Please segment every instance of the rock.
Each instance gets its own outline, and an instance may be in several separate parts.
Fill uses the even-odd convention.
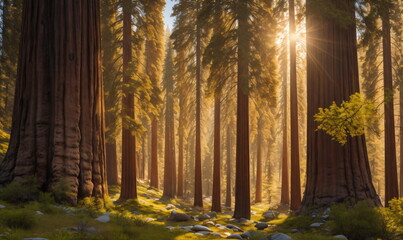
[[[210,234],[210,232],[206,231],[200,231],[195,234],[200,235],[206,236]]]
[[[324,223],[313,223],[309,226],[313,228],[318,228],[324,225]]]
[[[327,214],[323,215],[322,216],[323,219],[328,219],[329,217],[329,215]]]
[[[212,236],[221,237],[223,236],[219,233],[211,233]]]
[[[251,238],[252,236],[251,232],[250,231],[246,231],[248,232],[245,232],[239,235],[243,238]]]
[[[215,226],[215,223],[211,221],[206,222],[204,225],[207,226]]]
[[[39,215],[43,215],[45,214],[40,211],[36,211],[35,214]]]
[[[106,213],[103,215],[95,219],[95,220],[100,222],[107,223],[110,221],[110,217],[111,213],[107,212],[109,213]]]
[[[278,216],[279,215],[275,212],[270,210],[265,212],[261,215],[266,219],[269,220],[273,220],[277,218]]]
[[[174,228],[173,226],[166,226],[165,228],[170,230]]]
[[[212,218],[208,215],[206,214],[200,214],[198,217],[199,220],[202,221]]]
[[[217,213],[214,211],[211,212],[206,214],[210,216],[210,218],[216,218],[217,217]]]
[[[251,215],[256,215],[256,211],[251,211]]]
[[[293,239],[289,236],[283,233],[276,233],[278,234],[271,235],[271,237],[267,239],[274,240],[291,240]]]
[[[133,211],[132,214],[136,215],[140,215],[139,214],[137,211]]]
[[[231,235],[231,233],[227,232],[225,232],[223,233],[224,237],[227,237]]]
[[[259,222],[261,223],[258,223],[254,226],[259,230],[263,230],[267,228],[268,228],[268,223],[264,222]]]
[[[199,219],[193,216],[190,216],[191,219],[195,221],[199,221]]]
[[[194,226],[181,226],[180,228],[189,232],[193,231],[192,230],[192,227]]]
[[[213,231],[209,228],[205,226],[201,225],[195,225],[190,229],[193,231],[197,231],[195,232],[202,231],[212,232]]]
[[[168,221],[173,221],[177,222],[186,221],[190,221],[192,218],[188,215],[183,213],[179,213],[175,211],[172,211],[168,219]]]
[[[147,222],[152,222],[156,220],[157,219],[151,218],[145,218],[144,220]]]
[[[226,227],[236,232],[239,231],[237,232],[242,232],[244,231],[240,228],[234,225],[230,224],[229,224],[227,225],[226,226]]]
[[[225,239],[242,239],[242,236],[239,234],[233,234],[229,236]]]
[[[6,208],[6,206],[0,204],[0,209]]]
[[[342,235],[336,235],[332,237],[336,239],[348,240],[348,238],[346,236]]]
[[[22,240],[49,240],[46,238],[25,238]]]
[[[293,229],[289,232],[292,233],[298,233],[300,231],[297,229]]]
[[[172,204],[168,204],[166,207],[167,210],[175,209],[176,207]]]

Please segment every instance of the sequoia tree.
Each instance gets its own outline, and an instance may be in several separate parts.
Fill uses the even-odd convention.
[[[348,100],[349,96],[359,91],[359,85],[358,70],[354,0],[331,0],[327,1],[307,0],[307,18],[306,22],[307,32],[307,73],[308,117],[307,168],[307,180],[305,192],[302,204],[302,210],[313,206],[320,207],[326,207],[334,203],[352,199],[356,201],[369,200],[379,207],[381,203],[372,183],[371,175],[364,136],[351,137],[345,145],[341,145],[322,131],[316,131],[316,124],[313,116],[318,112],[318,108],[329,107],[334,100],[338,105],[344,100]],[[337,11],[338,15],[330,14],[323,9],[330,11]]]
[[[107,188],[105,170],[103,92],[101,73],[100,17],[98,0],[78,1],[61,0],[57,1],[39,0],[35,1],[25,0],[23,4],[23,13],[21,43],[16,82],[16,91],[10,145],[5,158],[0,167],[0,181],[1,185],[35,176],[42,190],[50,191],[63,182],[67,182],[68,190],[64,196],[65,200],[72,204],[85,197],[103,197],[107,195]]]

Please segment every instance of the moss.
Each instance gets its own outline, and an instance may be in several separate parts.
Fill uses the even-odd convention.
[[[34,227],[36,223],[36,219],[34,213],[31,211],[24,209],[16,209],[18,210],[12,209],[8,209],[6,210],[1,210],[0,219],[1,223],[6,227],[14,229],[16,228],[23,229],[30,229]]]
[[[328,236],[317,233],[305,233],[303,234],[299,233],[297,234],[290,234],[291,237],[296,240],[334,240],[336,239],[332,236]]]
[[[273,223],[278,224],[278,230],[281,230],[285,232],[289,232],[292,229],[298,229],[300,230],[309,229],[311,224],[318,221],[320,221],[316,219],[306,215],[300,215],[298,216],[290,216],[283,219],[280,218],[280,219],[276,221],[278,222],[274,221],[269,222],[273,224]]]
[[[25,180],[21,182],[14,182],[9,184],[5,187],[1,189],[0,190],[0,200],[10,203],[16,204],[21,203],[26,203],[26,202],[38,200],[40,191],[38,186],[34,177]]]

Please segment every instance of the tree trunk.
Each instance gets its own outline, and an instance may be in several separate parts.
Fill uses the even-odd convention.
[[[361,200],[372,200],[375,205],[381,205],[380,201],[373,186],[364,136],[349,138],[348,142],[343,146],[321,131],[316,131],[316,124],[313,116],[318,112],[318,108],[325,108],[331,105],[334,100],[338,105],[344,100],[348,100],[349,96],[359,91],[359,86],[354,1],[352,0],[331,0],[329,8],[344,12],[350,19],[341,23],[336,19],[330,17],[317,6],[317,0],[307,0],[307,29],[312,29],[307,34],[307,92],[308,105],[307,182],[301,210],[307,209],[313,206],[320,207],[327,207],[334,203],[343,202],[348,199]]]
[[[106,143],[106,164],[107,174],[108,184],[111,185],[119,185],[118,172],[116,145],[116,141],[111,143]]]
[[[227,164],[227,173],[226,180],[227,178],[226,187],[226,197],[225,206],[227,207],[231,207],[231,203],[232,193],[231,188],[232,190],[231,181],[231,149],[232,145],[231,140],[231,131],[230,124],[228,124],[227,129],[227,160],[226,158]]]
[[[122,128],[122,171],[121,190],[120,199],[124,200],[137,198],[136,177],[136,145],[135,136],[126,128]],[[128,70],[132,57],[132,23],[131,19],[132,15],[131,11],[132,7],[130,0],[124,0],[123,5],[123,80],[124,83],[129,83],[131,79],[129,75]],[[134,106],[134,98],[133,93],[123,92],[122,105],[124,113],[130,118],[135,119]]]
[[[178,129],[178,156],[178,178],[177,195],[179,198],[183,198],[184,186],[184,146],[183,142],[184,138],[184,130],[181,126],[183,123],[183,110],[181,107],[180,114],[180,118],[179,116],[180,121]]]
[[[202,52],[201,45],[201,27],[199,23],[197,23],[196,38],[196,133],[195,166],[195,183],[194,202],[194,206],[203,207],[202,186],[202,178],[201,155],[201,132],[200,128],[201,122],[200,124],[201,101],[201,80],[202,76],[201,67],[201,56]],[[200,1],[198,0],[197,3],[197,12],[201,11],[200,10]]]
[[[388,202],[394,198],[398,198],[399,196],[397,172],[396,153],[395,128],[394,113],[393,87],[392,72],[391,42],[389,11],[387,6],[382,11],[382,27],[383,49],[383,68],[384,83],[385,103],[384,107],[385,111],[384,115],[385,119],[384,125],[385,129],[385,205],[388,206]]]
[[[215,110],[214,119],[214,158],[213,181],[213,187],[212,202],[212,206],[211,211],[220,212],[221,212],[221,173],[220,145],[221,147],[220,138],[220,112],[221,102],[220,104],[221,99],[218,94],[215,97],[215,101],[214,112]]]
[[[289,33],[290,49],[290,104],[291,126],[291,194],[290,209],[295,210],[299,209],[301,202],[300,172],[299,147],[298,109],[297,81],[296,51],[296,32],[295,19],[294,0],[289,0],[289,27],[290,35]]]
[[[20,53],[16,83],[16,91],[10,144],[5,158],[0,167],[0,185],[25,179],[30,176],[36,176],[38,182],[43,190],[51,190],[63,181],[67,181],[69,189],[65,196],[65,200],[72,204],[76,204],[78,199],[89,197],[103,197],[107,195],[107,187],[105,167],[103,89],[101,74],[101,55],[100,34],[99,1],[95,0],[81,1],[46,1],[42,0],[32,1],[25,0],[23,6],[23,15]]]
[[[285,205],[289,205],[289,189],[288,156],[288,126],[287,121],[288,113],[287,115],[288,110],[287,105],[288,100],[287,97],[287,83],[287,70],[285,70],[283,79],[283,134],[283,145],[282,149],[281,180],[281,196],[280,203]]]
[[[248,0],[239,0],[237,9],[238,19],[238,27],[237,31],[238,39],[238,70],[237,93],[237,127],[236,150],[236,164],[235,197],[235,203],[234,218],[243,218],[250,219],[250,193],[249,144],[249,69],[249,53],[250,49],[248,20],[249,16],[248,9]]]
[[[262,168],[261,151],[262,153],[261,146],[262,138],[261,133],[263,125],[263,121],[261,116],[259,116],[258,122],[257,137],[257,141],[256,146],[257,144],[257,152],[256,157],[257,155],[256,172],[256,186],[255,199],[255,203],[259,203],[262,202]]]
[[[399,103],[400,109],[400,118],[399,116],[400,124],[400,165],[400,197],[403,198],[403,81],[401,81],[400,84],[400,99]]]
[[[158,127],[158,123],[154,116],[152,120],[151,132],[151,161],[150,186],[155,188],[158,189],[159,187],[158,167],[158,157],[157,148],[158,146],[157,141],[158,133],[157,135]]]

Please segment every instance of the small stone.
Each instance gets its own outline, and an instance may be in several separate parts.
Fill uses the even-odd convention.
[[[230,229],[231,229],[236,232],[239,231],[239,232],[243,232],[244,231],[240,228],[234,225],[230,224],[226,225],[226,227]]]
[[[40,211],[36,211],[35,214],[39,215],[43,215],[45,214]]]
[[[174,228],[173,226],[166,226],[165,228],[170,230]]]
[[[181,226],[180,228],[186,231],[191,232],[192,231],[192,227],[194,226]]]
[[[251,215],[256,215],[256,211],[251,211]]]
[[[324,223],[313,223],[309,226],[313,228],[318,228],[324,225]]]
[[[140,215],[139,214],[137,211],[133,211],[132,214],[136,215]]]
[[[248,232],[245,232],[239,235],[243,238],[251,238],[252,236],[251,232],[250,231],[246,231]]]
[[[208,226],[215,226],[215,223],[211,221],[208,221],[203,225]]]
[[[272,235],[271,238],[268,239],[275,240],[291,240],[293,239],[289,236],[283,233],[279,233]]]
[[[225,239],[242,239],[242,236],[239,234],[233,234],[229,236]]]
[[[25,238],[22,240],[49,240],[46,238]]]
[[[297,229],[293,229],[289,232],[292,233],[298,233],[300,231]]]
[[[268,223],[264,222],[259,222],[261,223],[258,223],[254,226],[259,230],[263,230],[267,228],[268,228]]]
[[[216,218],[217,217],[217,213],[214,211],[211,212],[206,214],[210,216],[210,218]]]
[[[270,210],[265,212],[261,215],[266,219],[269,220],[273,220],[277,218],[278,216],[279,215],[275,212]]]
[[[227,237],[231,235],[232,234],[228,232],[224,232],[223,235]]]
[[[95,219],[95,220],[100,222],[107,223],[110,221],[110,217],[111,213],[107,212],[109,213],[106,213],[103,215]]]
[[[212,236],[221,237],[223,236],[219,233],[211,233]]]
[[[156,220],[157,219],[151,218],[145,218],[144,220],[147,222],[152,222]]]
[[[0,209],[6,208],[6,206],[2,205],[0,205]]]
[[[197,235],[201,235],[205,236],[210,235],[210,232],[206,231],[201,231],[197,232],[199,234]]]
[[[213,231],[209,228],[205,226],[199,225],[194,225],[191,230],[194,231],[198,232],[199,231],[204,231],[211,232]]]
[[[208,215],[206,214],[200,214],[198,217],[199,220],[202,221],[212,218]]]
[[[336,239],[348,240],[348,238],[346,236],[342,235],[336,235],[332,237]]]
[[[167,210],[175,209],[175,206],[172,204],[168,204],[166,207]]]
[[[168,221],[174,221],[178,222],[185,221],[189,221],[193,218],[187,214],[181,213],[175,212],[177,211],[172,211],[168,219]]]

